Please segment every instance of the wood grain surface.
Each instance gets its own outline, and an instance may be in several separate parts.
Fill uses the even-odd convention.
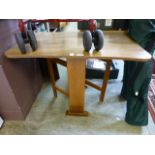
[[[146,61],[150,59],[151,55],[142,48],[136,43],[128,37],[127,32],[121,31],[105,31],[104,34],[104,46],[102,50],[98,52],[94,51],[94,47],[92,47],[91,51],[87,52],[83,50],[82,36],[82,32],[56,32],[52,33],[48,32],[44,32],[36,33],[36,35],[38,42],[38,49],[34,52],[33,53],[28,43],[26,46],[27,48],[27,54],[22,54],[19,50],[17,46],[14,47],[6,51],[5,54],[8,58],[58,58],[62,57],[71,58],[79,57],[92,58],[99,58],[107,60],[112,59],[132,60],[133,61]]]

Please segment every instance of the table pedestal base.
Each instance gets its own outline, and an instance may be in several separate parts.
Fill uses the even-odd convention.
[[[75,116],[88,116],[90,114],[86,111],[80,112],[72,112],[68,110],[66,111],[66,115]]]

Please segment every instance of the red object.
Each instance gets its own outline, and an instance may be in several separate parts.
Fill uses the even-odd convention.
[[[152,77],[150,84],[149,90],[148,93],[148,108],[154,122],[155,124],[155,74],[153,74]]]
[[[18,22],[18,24],[20,32],[25,32],[25,24],[22,19],[19,19]]]
[[[90,23],[89,24],[90,28],[89,26],[91,32],[95,32],[94,31],[96,28],[96,21],[94,19],[90,19],[89,21]]]
[[[152,74],[155,74],[155,60],[153,60],[153,70]]]
[[[90,28],[89,28],[91,32],[95,32],[94,31],[96,28],[96,21],[93,19],[52,19],[38,20],[35,19],[23,21],[24,20],[20,19],[18,21],[19,25],[18,23],[20,31],[21,32],[25,32],[25,25],[28,21],[35,22],[33,23],[38,22],[79,22],[83,21],[88,22],[89,20],[89,24]]]

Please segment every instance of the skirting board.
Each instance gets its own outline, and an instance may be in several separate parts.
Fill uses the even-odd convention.
[[[4,122],[4,121],[0,115],[0,128],[1,128]]]
[[[148,105],[149,111],[151,115],[154,122],[155,124],[155,74],[152,74],[152,78],[150,84],[148,94]]]

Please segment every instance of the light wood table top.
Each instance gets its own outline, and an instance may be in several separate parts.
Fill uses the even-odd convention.
[[[59,58],[63,57],[68,58],[75,58],[79,57],[86,58],[98,58],[107,60],[112,59],[118,59],[136,61],[146,61],[150,59],[151,55],[142,48],[136,43],[128,37],[127,32],[121,31],[104,31],[104,46],[102,50],[98,52],[93,51],[93,46],[89,53],[84,51],[82,40],[82,32],[56,32],[52,33],[48,32],[42,32],[36,33],[36,35],[38,43],[38,49],[34,52],[31,50],[30,45],[26,45],[27,49],[28,52],[26,54],[22,54],[19,50],[17,46],[17,45],[14,47],[6,51],[5,54],[7,58]]]

